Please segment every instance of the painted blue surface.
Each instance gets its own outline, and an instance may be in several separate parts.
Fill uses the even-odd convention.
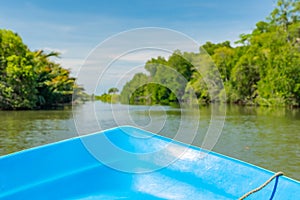
[[[99,133],[72,139],[23,151],[9,155],[0,157],[0,199],[237,199],[245,193],[259,186],[271,177],[274,173],[240,161],[212,152],[208,154],[202,149],[195,147],[189,147],[178,159],[176,153],[179,149],[184,149],[189,146],[173,141],[171,148],[166,151],[162,151],[170,144],[171,140],[133,127],[120,127]],[[281,176],[278,180],[277,190],[273,199],[300,199],[300,182]],[[103,142],[104,138],[109,140],[114,146],[126,152],[134,153],[138,156],[126,160],[127,157],[113,156],[115,152],[110,153]],[[269,199],[273,191],[275,179],[262,190],[252,195],[248,199]],[[104,164],[98,160],[94,150],[98,150],[107,163]],[[151,159],[145,159],[142,155],[155,152],[161,152]],[[119,165],[125,172],[111,168],[109,163],[119,163]],[[167,167],[163,161],[171,158],[175,158]],[[129,173],[125,171],[135,169],[140,173]],[[150,171],[156,166],[158,170]]]

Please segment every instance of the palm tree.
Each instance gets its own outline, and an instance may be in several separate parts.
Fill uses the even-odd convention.
[[[108,91],[109,94],[113,93],[114,94],[120,91],[119,90],[118,88],[110,88]]]

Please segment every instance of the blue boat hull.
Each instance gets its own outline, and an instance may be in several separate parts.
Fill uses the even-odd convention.
[[[260,186],[275,173],[216,153],[206,151],[196,147],[190,147],[184,144],[132,127],[127,126],[112,129],[98,133],[67,140],[0,157],[0,199],[237,199],[249,191]],[[300,183],[285,176],[279,176],[275,187],[276,179],[259,191],[251,195],[246,199],[270,199],[273,192],[273,199],[300,199]],[[138,153],[136,157],[132,157],[128,160],[119,156],[113,156],[115,152],[108,151],[109,147],[99,144],[104,139],[108,139],[114,147],[126,153]],[[146,159],[140,155],[151,154],[172,143],[172,150],[164,151],[151,159]],[[174,157],[178,149],[185,149]],[[95,150],[99,150],[101,156],[97,157]],[[134,133],[134,137],[130,133]]]

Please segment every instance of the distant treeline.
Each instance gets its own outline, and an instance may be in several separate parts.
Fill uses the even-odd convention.
[[[95,100],[99,100],[103,102],[112,103],[118,103],[119,101],[119,94],[115,94],[119,92],[119,89],[115,88],[110,88],[108,91],[108,93],[105,93],[99,96],[95,96],[95,98],[94,96]]]
[[[300,2],[291,0],[279,0],[275,9],[266,20],[258,22],[251,34],[242,34],[239,41],[236,41],[236,47],[232,47],[228,41],[222,43],[216,44],[209,42],[200,47],[199,53],[195,53],[175,51],[168,59],[161,57],[151,59],[145,64],[145,68],[150,74],[137,73],[123,88],[120,94],[120,102],[130,104],[168,104],[172,102],[188,101],[191,91],[195,94],[199,102],[208,103],[218,101],[230,103],[234,103],[256,105],[283,105],[300,106]],[[207,86],[207,81],[204,81],[203,76],[213,78],[216,84],[224,84],[224,89],[220,92],[218,97],[212,98]],[[209,54],[220,74],[220,81],[215,76],[216,72],[208,70],[207,74],[199,73],[200,69],[196,69],[196,66],[205,66],[210,65],[207,53]],[[183,76],[180,78],[169,70],[172,69]],[[202,62],[198,65],[192,65],[197,62]]]
[[[61,67],[60,65],[49,60],[49,57],[54,56],[58,56],[58,53],[54,52],[46,54],[42,50],[32,51],[23,43],[21,37],[12,31],[0,29],[0,110],[33,109],[49,108],[50,107],[71,103],[73,94],[75,93],[75,97],[85,98],[88,96],[83,92],[83,88],[75,84],[75,78],[70,77],[70,71]]]

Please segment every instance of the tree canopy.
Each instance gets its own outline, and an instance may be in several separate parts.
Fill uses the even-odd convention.
[[[146,62],[145,68],[149,73],[149,75],[140,73],[135,75],[123,88],[120,95],[120,102],[134,104],[138,103],[165,104],[172,102],[187,101],[192,90],[195,93],[199,101],[207,103],[217,101],[221,101],[233,103],[256,105],[282,105],[300,106],[300,2],[295,0],[278,0],[277,5],[273,12],[263,21],[258,22],[254,30],[248,34],[242,34],[234,47],[227,41],[216,44],[209,42],[201,46],[198,53],[176,51],[167,59],[162,57],[154,58]],[[203,52],[203,48],[209,54],[220,74],[220,80],[215,80],[217,84],[224,84],[224,91],[220,91],[219,98],[212,97],[208,90],[208,86],[203,77],[208,76],[212,77],[217,73],[213,71],[208,74],[200,74],[192,63],[198,62],[202,62],[202,67],[204,62],[209,63],[209,60]]]
[[[115,103],[119,102],[119,95],[115,93],[118,93],[119,91],[119,89],[114,87],[109,89],[108,88],[108,93],[109,94],[105,93],[99,96],[95,96],[95,99],[98,100],[103,101],[101,102],[111,103]]]
[[[42,50],[36,51],[31,51],[22,41],[21,37],[12,31],[0,29],[0,109],[4,109],[8,110],[15,109],[35,109],[48,107],[71,102],[73,93],[75,90],[79,93],[83,93],[83,88],[75,84],[75,78],[70,77],[70,71],[49,60],[49,57],[58,55],[55,51],[48,54],[44,53]]]
[[[111,87],[108,91],[109,94],[113,93],[114,94],[120,91],[119,90],[119,89],[114,87],[112,89]]]

